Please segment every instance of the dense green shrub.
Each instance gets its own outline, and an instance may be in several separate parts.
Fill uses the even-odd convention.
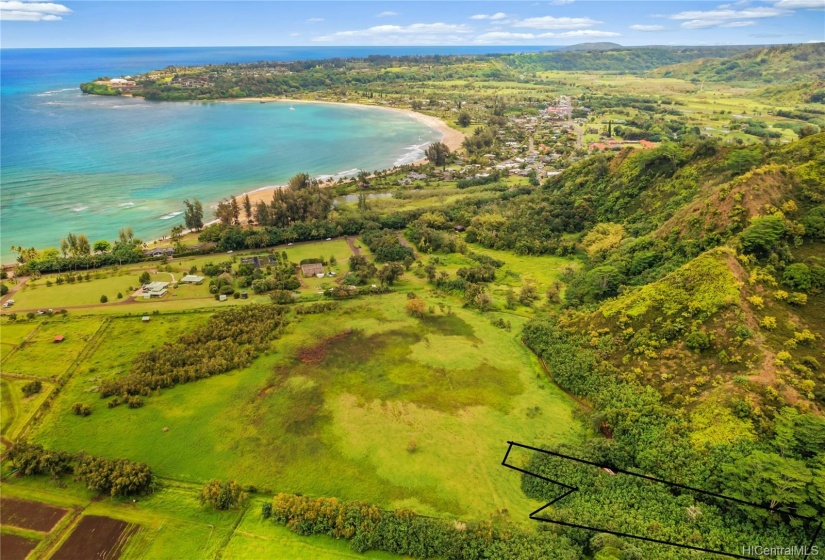
[[[42,383],[39,381],[31,381],[31,382],[24,384],[21,388],[22,393],[27,397],[41,392],[42,388]]]

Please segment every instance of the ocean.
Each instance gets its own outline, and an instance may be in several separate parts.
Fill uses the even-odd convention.
[[[130,226],[145,241],[168,234],[172,227],[182,222],[183,199],[198,197],[207,208],[226,196],[282,183],[300,171],[316,176],[354,174],[360,169],[371,171],[421,159],[424,146],[439,139],[441,134],[405,115],[366,107],[311,104],[260,103],[246,102],[149,102],[139,99],[90,96],[80,93],[79,83],[101,76],[124,76],[174,65],[271,60],[300,60],[380,54],[483,53],[490,47],[331,47],[242,48],[0,49],[0,257],[3,263],[13,261],[12,244],[38,248],[55,247],[69,232],[86,234],[90,240],[115,239],[120,228]],[[528,49],[495,47],[500,52]]]

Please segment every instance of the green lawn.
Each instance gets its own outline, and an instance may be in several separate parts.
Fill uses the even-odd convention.
[[[491,327],[488,317],[458,309],[455,316],[414,319],[406,316],[403,292],[346,303],[333,318],[321,315],[303,316],[275,346],[277,351],[258,359],[250,368],[162,391],[136,411],[121,406],[111,410],[93,391],[102,376],[125,370],[135,352],[183,329],[184,324],[158,319],[146,326],[117,318],[105,333],[119,348],[102,345],[79,366],[33,440],[48,446],[109,456],[124,456],[149,463],[160,476],[199,483],[215,478],[233,478],[265,489],[372,501],[386,507],[408,506],[422,513],[484,519],[501,509],[523,512],[536,505],[520,491],[519,481],[499,465],[508,438],[540,444],[580,437],[569,399],[549,382],[515,334]],[[81,401],[92,405],[93,415],[83,418],[70,413],[71,404]],[[142,327],[157,329],[149,339],[137,335]],[[331,337],[325,349],[311,348]],[[305,358],[320,351],[320,358]]]
[[[81,282],[56,284],[56,275],[45,276],[35,282],[31,281],[15,294],[15,308],[22,309],[43,309],[52,308],[56,309],[67,306],[98,304],[102,295],[106,295],[110,302],[115,302],[117,293],[121,293],[125,299],[132,293],[128,288],[136,289],[140,287],[139,278],[140,272],[128,272],[122,269],[120,274],[107,275],[103,277]],[[169,281],[168,274],[157,276],[158,280]],[[46,285],[47,280],[53,283],[50,287]]]

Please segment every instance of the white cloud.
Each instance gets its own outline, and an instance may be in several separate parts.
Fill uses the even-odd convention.
[[[294,37],[298,37],[302,34],[295,32],[289,34],[291,35],[289,36]]]
[[[636,31],[650,32],[661,31],[665,29],[665,27],[661,25],[647,25],[637,24],[635,25],[631,25],[629,28]]]
[[[0,20],[7,21],[29,21],[33,22],[42,21],[57,21],[62,20],[63,15],[71,14],[72,10],[62,4],[39,2],[24,2],[13,0],[11,1],[0,1]]]
[[[477,20],[499,20],[503,19],[507,17],[505,13],[501,12],[496,12],[498,13],[487,15],[489,14],[477,14],[470,17],[470,19]]]
[[[364,41],[369,44],[379,45],[394,44],[452,44],[466,41],[466,36],[473,31],[468,25],[439,23],[417,23],[405,26],[393,25],[381,25],[359,30],[340,31],[327,35],[315,37],[313,41],[324,42],[339,41],[346,42],[350,40]]]
[[[548,3],[551,5],[559,6],[571,4],[576,0],[552,0],[552,1]]]
[[[739,10],[729,9],[722,9],[702,11],[685,11],[669,16],[672,20],[684,20],[680,27],[687,29],[703,29],[715,27],[740,27],[756,24],[751,20],[776,17],[791,14],[791,11],[774,7],[756,7]],[[744,24],[745,20],[751,23]]]
[[[513,27],[523,27],[527,28],[552,30],[561,29],[576,29],[585,28],[602,23],[587,17],[563,17],[543,16],[523,19],[513,22]]]
[[[575,30],[557,34],[556,37],[563,38],[600,38],[617,37],[621,36],[621,33],[596,30]]]
[[[722,20],[695,20],[687,21],[681,24],[681,27],[688,29],[703,29],[707,28],[716,27],[724,23]]]
[[[503,31],[495,31],[493,32],[484,33],[476,37],[476,41],[481,42],[493,42],[512,41],[533,40],[537,38],[536,34],[530,33],[509,32]]]
[[[825,0],[779,0],[773,4],[774,6],[781,9],[825,9]]]
[[[306,19],[306,22],[310,23],[314,23],[323,22],[326,20],[324,18],[314,17]]]
[[[680,26],[690,29],[705,28],[718,26],[730,21],[739,20],[747,20],[776,17],[792,13],[787,10],[773,7],[758,7],[739,10],[728,9],[703,11],[699,10],[689,11],[685,11],[669,16],[672,20],[687,20]]]
[[[377,17],[391,17],[399,15],[399,12],[391,11],[384,11],[377,14]]]
[[[594,30],[574,30],[560,33],[550,32],[536,34],[527,32],[510,32],[500,31],[483,33],[475,38],[476,42],[485,43],[495,43],[504,44],[515,41],[531,41],[552,39],[589,38],[607,38],[620,36],[621,34],[613,32]]]

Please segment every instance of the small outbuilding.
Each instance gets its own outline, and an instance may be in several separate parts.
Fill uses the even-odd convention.
[[[301,265],[301,269],[303,277],[308,277],[320,275],[323,277],[324,273],[324,269],[323,264],[319,263],[310,263]]]
[[[56,335],[53,342],[56,343],[60,343],[64,341],[65,339],[64,335]]]
[[[258,256],[254,256],[252,257],[247,257],[241,258],[241,264],[249,264],[253,266],[253,267],[257,269],[261,268],[260,260]]]
[[[186,284],[200,284],[204,281],[205,277],[189,274],[188,274],[181,278],[180,282]]]
[[[147,323],[151,321],[150,316],[143,316],[142,318],[142,322],[145,323]]]

